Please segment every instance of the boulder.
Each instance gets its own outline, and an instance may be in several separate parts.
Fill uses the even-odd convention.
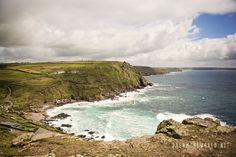
[[[89,131],[89,132],[87,133],[91,135],[95,133],[95,131]]]
[[[62,124],[61,127],[72,127],[72,125],[68,124]]]
[[[148,84],[146,80],[144,78],[140,78],[139,81],[140,86],[142,87],[146,87]]]
[[[153,86],[153,83],[150,82],[149,81],[148,86]]]
[[[77,135],[77,137],[82,138],[86,138],[86,135],[79,134],[81,135]]]
[[[231,126],[225,125],[227,126],[221,126],[219,121],[218,120],[214,120],[210,118],[206,118],[204,119],[196,117],[192,118],[189,118],[182,121],[184,122],[180,123],[175,121],[171,119],[162,121],[159,125],[157,129],[156,134],[160,134],[161,133],[166,135],[170,137],[172,137],[176,139],[180,139],[184,137],[197,138],[201,135],[200,134],[219,133],[229,133],[236,130],[235,129],[235,128]]]
[[[63,113],[61,113],[57,115],[52,117],[52,119],[64,119],[68,117],[70,117],[70,115]]]
[[[181,123],[177,122],[172,119],[168,119],[170,120],[165,120],[161,122],[157,129],[156,134],[162,133],[168,135],[166,136],[172,137],[178,139],[183,138],[181,137],[186,136],[189,134],[186,131],[186,130],[185,126]]]
[[[218,121],[214,121],[213,119],[209,118],[201,119],[203,118],[193,117],[195,118],[190,118],[183,120],[183,121],[182,123],[186,125],[194,125],[207,128],[212,128],[218,126],[220,126],[220,122]]]

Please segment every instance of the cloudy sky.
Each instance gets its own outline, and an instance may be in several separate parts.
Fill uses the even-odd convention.
[[[124,60],[136,65],[163,66],[216,66],[227,67],[231,66],[236,67],[236,0],[126,0],[20,0],[0,0],[0,62],[22,62],[76,60]]]

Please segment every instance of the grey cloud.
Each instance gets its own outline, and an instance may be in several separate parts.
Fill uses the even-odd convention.
[[[0,47],[0,62],[13,61],[26,61],[67,60],[84,58],[99,59],[125,59],[136,58],[133,56],[147,56],[147,58],[155,56],[160,60],[173,60],[173,56],[180,59],[187,59],[198,58],[193,48],[197,49],[197,44],[191,42],[189,38],[198,32],[198,28],[192,25],[192,20],[198,16],[202,12],[208,13],[221,14],[236,10],[236,3],[232,0],[211,0],[207,1],[203,0],[194,1],[178,0],[122,0],[118,1],[112,0],[102,0],[98,2],[97,0],[0,0]],[[234,58],[235,47],[231,47],[227,46],[221,59],[229,59]],[[210,41],[204,46],[199,47],[206,55],[198,60],[218,58],[214,56],[215,52],[205,50]],[[175,50],[184,50],[180,47],[187,47],[181,55]],[[223,39],[226,45],[232,45]],[[140,62],[139,57],[136,57],[137,62]],[[131,59],[133,63],[136,59]]]

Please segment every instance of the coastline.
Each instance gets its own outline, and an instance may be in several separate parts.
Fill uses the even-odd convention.
[[[181,156],[179,155],[194,156],[204,154],[213,156],[220,153],[224,156],[235,154],[236,142],[233,140],[236,139],[236,132],[234,127],[226,125],[222,126],[218,120],[213,118],[213,119],[203,117],[199,118],[193,117],[188,115],[180,120],[183,122],[175,122],[167,119],[172,118],[167,114],[161,121],[162,121],[157,127],[157,123],[153,129],[157,128],[155,133],[148,135],[139,136],[126,139],[124,141],[114,140],[108,142],[101,139],[96,140],[92,139],[86,140],[82,137],[77,137],[72,134],[66,133],[57,128],[53,128],[44,123],[41,114],[44,120],[47,116],[47,111],[51,109],[65,105],[69,102],[78,103],[91,103],[95,100],[94,104],[105,101],[111,101],[116,102],[116,96],[124,96],[120,98],[126,99],[125,93],[112,92],[114,93],[101,97],[97,97],[87,102],[68,98],[66,99],[59,99],[55,101],[57,103],[52,103],[48,102],[43,104],[43,107],[39,110],[35,110],[35,112],[21,112],[23,113],[22,117],[26,117],[30,121],[30,125],[37,124],[37,129],[20,132],[14,129],[11,129],[11,133],[18,133],[12,139],[13,143],[9,143],[10,148],[18,151],[23,154],[28,156],[30,155],[35,156],[40,155],[47,156],[68,156],[72,155],[77,156],[111,156],[154,156]],[[207,147],[203,149],[194,145],[196,143],[202,145],[216,143],[218,147]],[[135,93],[136,89],[132,88],[125,88],[130,91]],[[189,143],[194,146],[188,147],[184,146]],[[10,150],[9,152],[17,156],[18,154]],[[146,87],[140,90],[146,90],[149,87]],[[223,142],[223,151],[220,146]],[[5,125],[13,125],[10,123],[5,123]],[[24,113],[30,114],[32,115],[24,115]],[[0,156],[2,149],[0,146]],[[172,116],[179,116],[177,114]],[[3,136],[6,136],[4,132]],[[163,152],[168,152],[164,154]]]
[[[100,101],[90,102],[85,102],[75,103],[74,105],[81,105],[85,107],[86,108],[102,106],[105,107],[108,103],[109,105],[107,106],[112,106],[112,104],[113,104],[124,101],[133,101],[131,100],[136,98],[135,97],[136,93],[137,95],[141,94],[149,89],[151,89],[154,87],[159,86],[159,84],[154,84],[154,86],[152,87],[146,87],[137,91],[130,92],[130,97],[128,93],[127,96],[118,97],[122,99],[123,100],[117,99],[108,99]],[[172,119],[178,122],[182,122],[184,119],[189,118],[197,118],[195,117],[204,118],[211,118],[214,120],[215,120],[219,121],[222,126],[225,126],[226,124],[225,122],[218,119],[215,115],[209,114],[196,114],[190,115],[183,113],[159,112],[161,113],[156,113],[156,117],[157,121],[161,122],[164,120]],[[57,111],[55,110],[53,115],[51,112],[49,117],[53,117],[58,115],[56,114],[65,113],[69,115],[71,114],[68,112],[63,112],[63,109],[68,109],[71,107],[73,108],[73,104],[68,104],[64,106],[66,107],[64,108],[62,108]],[[53,124],[52,122],[50,126],[54,125],[63,129],[64,128],[59,126],[63,124],[70,125],[74,125],[74,123],[70,122],[67,120],[59,120],[59,121]],[[74,133],[77,135],[82,135],[87,134],[82,130],[87,130],[88,128],[87,129],[86,127],[81,130],[83,132],[77,132],[69,131],[69,133]],[[63,131],[68,133],[68,130],[71,130],[71,128],[66,128],[64,127],[65,130]],[[87,139],[91,140],[92,139],[88,136],[83,138]],[[99,131],[95,128],[91,131],[95,131],[93,132]],[[112,138],[112,140],[119,140],[121,139]],[[81,107],[75,107],[75,110],[79,109]],[[126,139],[128,138],[124,139],[121,140],[127,140],[130,138]],[[149,134],[145,134],[147,135],[151,135],[150,132]],[[106,138],[105,141],[107,140]]]
[[[57,109],[55,108],[66,106],[66,105],[71,106],[77,105],[82,106],[91,106],[91,107],[100,105],[103,106],[107,103],[112,104],[119,103],[117,102],[129,101],[127,100],[132,99],[137,95],[145,93],[146,89],[147,91],[148,89],[156,86],[154,83],[152,86],[147,86],[143,88],[139,89],[136,89],[131,91],[127,91],[119,94],[111,98],[104,99],[100,100],[90,101],[78,101],[62,104],[55,106],[46,107],[43,112],[44,113],[44,117],[42,120],[45,124],[60,130],[67,134],[72,134],[67,132],[63,129],[64,128],[59,126],[55,127],[52,123],[49,122],[60,120],[61,119],[54,118],[52,117],[56,117],[58,114],[55,115],[55,114],[50,113],[51,111]],[[88,138],[86,137],[81,139],[88,140],[92,140],[92,139],[93,138]],[[96,139],[94,138],[93,140],[103,140],[105,139]],[[79,137],[83,136],[82,135],[78,136]],[[63,114],[65,113],[63,112],[62,112]],[[92,130],[95,131],[97,130]],[[107,140],[110,141],[112,140]],[[68,125],[67,123],[66,125]],[[86,130],[85,128],[84,130]],[[106,139],[105,141],[107,141]]]

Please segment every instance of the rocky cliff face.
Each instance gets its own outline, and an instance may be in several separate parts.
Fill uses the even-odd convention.
[[[181,123],[171,120],[166,120],[160,123],[154,135],[133,138],[126,141],[113,141],[109,142],[99,141],[82,141],[67,135],[61,136],[56,136],[49,138],[43,138],[43,140],[36,140],[32,143],[30,143],[18,149],[28,153],[27,155],[44,155],[50,153],[49,155],[60,156],[70,156],[70,155],[83,157],[92,156],[100,156],[119,157],[123,156],[140,157],[158,157],[156,156],[167,157],[192,156],[236,156],[236,132],[234,127],[228,125],[224,126],[220,125],[220,122],[207,118],[203,119],[199,118],[189,118],[191,119],[186,119]]]

